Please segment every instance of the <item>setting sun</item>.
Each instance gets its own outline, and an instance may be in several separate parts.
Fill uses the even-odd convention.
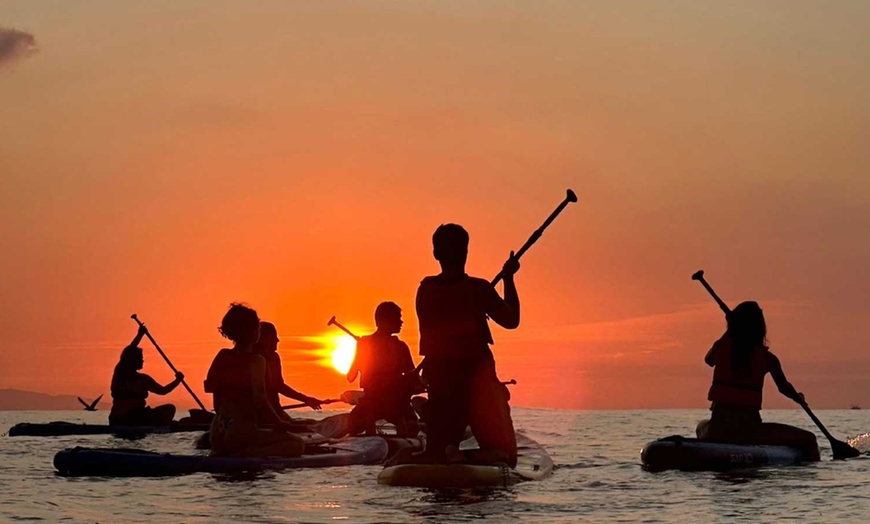
[[[355,354],[356,346],[356,341],[349,336],[340,336],[333,339],[333,344],[334,348],[331,355],[331,362],[334,368],[341,373],[346,374],[350,368]]]

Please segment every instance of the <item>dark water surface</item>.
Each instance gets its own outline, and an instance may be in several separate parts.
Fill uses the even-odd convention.
[[[671,472],[652,474],[640,470],[639,451],[647,441],[671,434],[691,435],[696,422],[707,414],[702,410],[626,411],[574,411],[515,408],[516,427],[545,446],[557,467],[553,476],[543,481],[523,483],[508,490],[483,490],[451,492],[381,486],[376,480],[380,465],[270,472],[243,479],[201,474],[172,478],[141,479],[65,478],[54,475],[52,456],[63,448],[77,445],[99,447],[129,447],[176,453],[189,453],[197,434],[152,435],[132,442],[108,436],[54,437],[0,437],[0,521],[95,522],[318,522],[391,523],[496,521],[500,522],[778,522],[789,519],[805,522],[870,522],[870,455],[839,463],[831,461],[828,442],[818,433],[824,462],[810,465],[763,469],[733,474]],[[817,411],[829,430],[842,441],[870,431],[870,411],[862,410]],[[105,412],[0,412],[0,434],[17,422],[80,421],[104,424]],[[764,411],[765,420],[789,423],[812,429],[811,423],[800,410]],[[870,440],[859,439],[858,448],[870,452]]]

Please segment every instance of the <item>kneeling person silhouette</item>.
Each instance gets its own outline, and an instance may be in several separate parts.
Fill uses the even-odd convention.
[[[354,359],[347,374],[348,381],[353,383],[360,374],[360,385],[365,393],[356,407],[351,411],[349,429],[351,435],[364,433],[371,435],[377,434],[376,422],[381,419],[395,424],[398,437],[416,437],[420,428],[410,400],[419,382],[408,345],[396,336],[401,330],[403,324],[400,307],[392,302],[383,302],[377,306],[375,313],[376,330],[373,334],[359,338]]]

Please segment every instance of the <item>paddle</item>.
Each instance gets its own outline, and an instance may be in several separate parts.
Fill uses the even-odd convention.
[[[145,334],[163,358],[174,373],[178,373],[178,370],[174,366],[146,328]],[[181,383],[186,389],[204,412],[209,412],[193,391],[182,378]],[[140,327],[145,327],[144,323],[139,320],[136,314],[132,314],[131,317]]]
[[[834,459],[839,460],[856,457],[860,455],[860,451],[846,443],[838,440],[833,437],[819,419],[813,413],[806,402],[802,402],[800,405],[817,426],[824,435],[829,441],[831,445]]]
[[[334,325],[346,333],[357,341],[359,341],[360,337],[356,335],[347,328],[337,321],[335,316],[332,316],[330,320],[328,321],[327,325]]]
[[[537,230],[535,230],[525,243],[514,255],[514,259],[519,260],[522,256],[542,235],[544,231],[564,209],[570,203],[574,203],[578,201],[576,194],[568,188],[566,197],[549,216]],[[490,283],[494,286],[503,278],[500,272]]]
[[[819,429],[830,442],[834,460],[840,460],[859,456],[861,452],[844,442],[838,440],[833,437],[818,418],[814,414],[808,405],[804,400],[799,403]],[[700,282],[714,299],[726,315],[726,317],[731,314],[731,310],[719,297],[704,278],[704,273],[702,269],[692,275],[692,279]]]
[[[347,404],[352,405],[358,405],[360,400],[364,395],[364,391],[358,390],[346,390],[341,395],[341,401]]]
[[[300,403],[298,404],[287,405],[281,406],[281,409],[287,410],[291,409],[295,409],[305,407],[311,405],[307,403]],[[320,405],[325,405],[339,402],[343,401],[340,399],[330,399],[319,402]]]

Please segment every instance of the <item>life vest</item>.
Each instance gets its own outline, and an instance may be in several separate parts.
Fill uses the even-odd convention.
[[[222,349],[216,356],[209,369],[204,384],[204,390],[208,393],[233,394],[253,394],[253,387],[250,367],[253,358],[260,356],[229,349]]]
[[[713,347],[715,365],[713,375],[713,381],[708,394],[708,400],[720,404],[725,405],[746,407],[760,410],[762,403],[762,393],[765,376],[768,372],[768,348],[762,345],[755,349],[750,358],[746,369],[737,371],[733,368],[732,349],[730,337],[726,335],[716,342]]]
[[[402,386],[403,374],[414,369],[408,346],[396,337],[373,334],[361,338],[357,346],[356,358],[359,362],[358,367],[361,373],[360,386],[363,390],[380,389],[390,389]]]
[[[111,413],[119,416],[123,415],[132,410],[146,407],[146,400],[149,394],[145,384],[145,375],[138,372],[126,373],[120,372],[116,369],[112,379],[111,388],[111,394],[113,401]]]
[[[120,374],[117,370],[113,376],[111,387],[111,394],[113,399],[118,400],[145,401],[149,395],[144,383],[144,376],[138,372]]]
[[[420,354],[427,357],[444,358],[476,358],[490,353],[488,345],[493,343],[492,337],[488,324],[483,294],[491,286],[487,281],[465,275],[457,279],[448,280],[439,275],[424,278],[419,287],[417,297],[417,312],[420,330]]]

